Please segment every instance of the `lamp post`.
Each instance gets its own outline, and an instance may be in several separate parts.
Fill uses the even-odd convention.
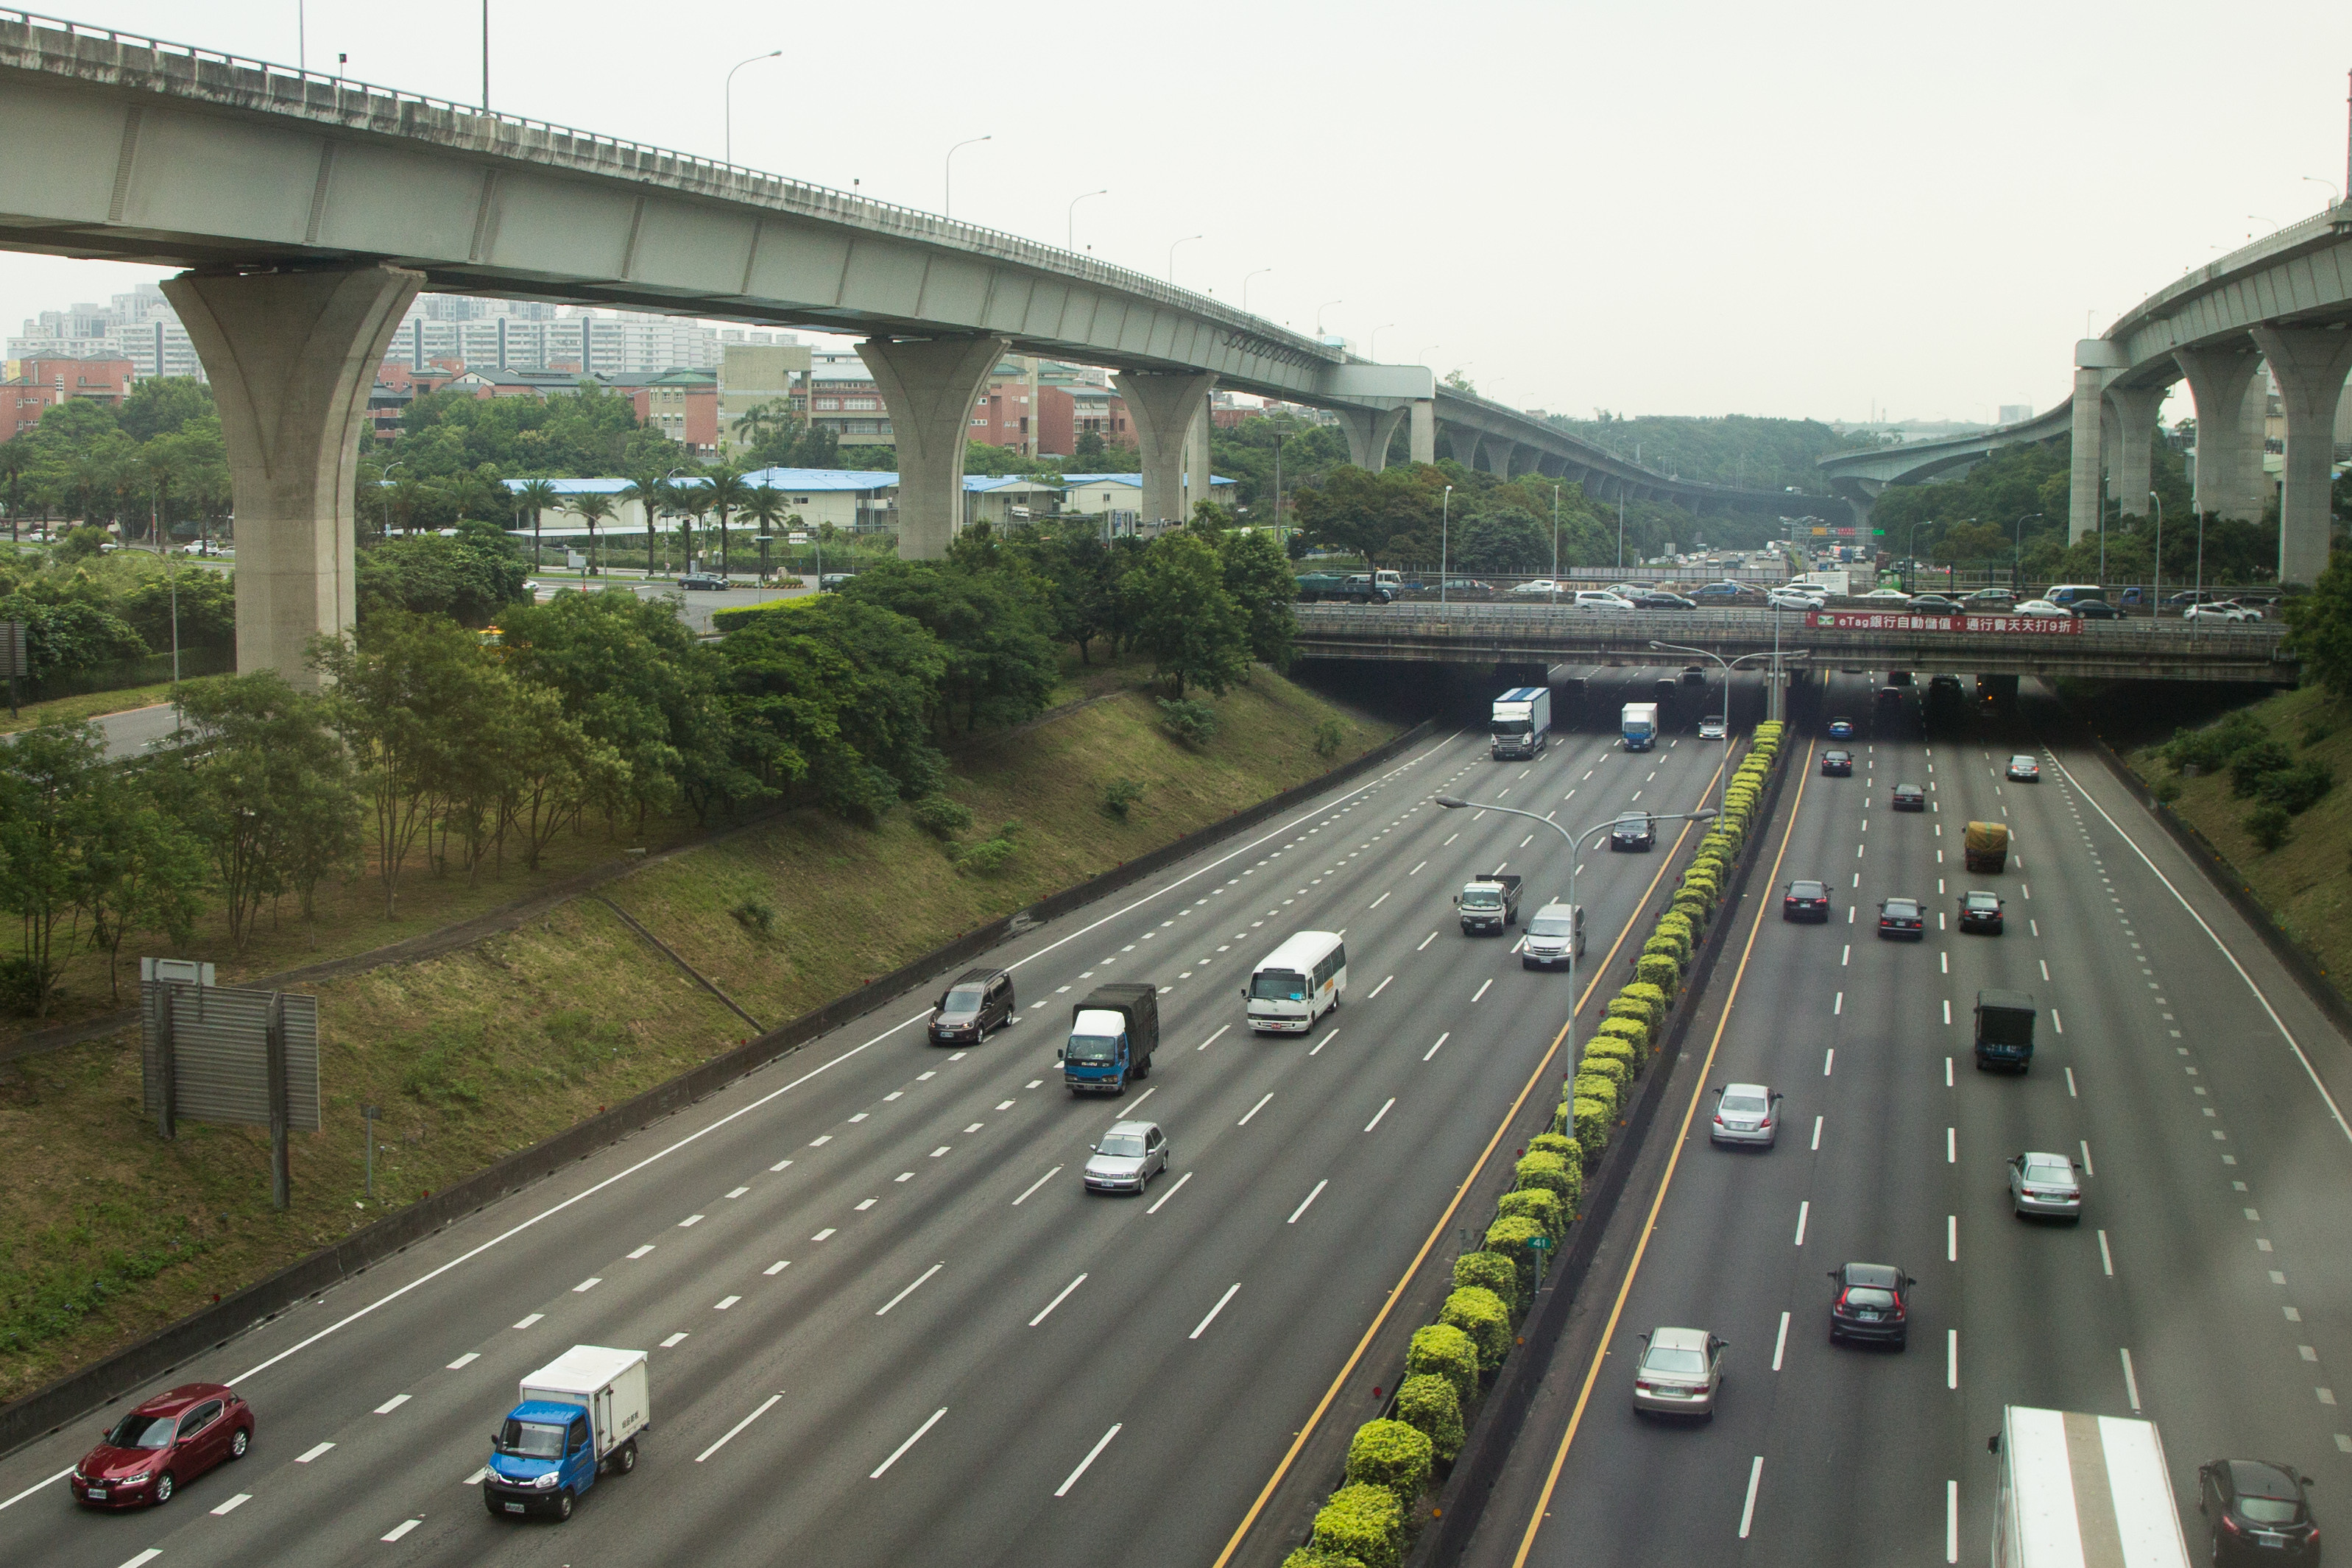
[[[1317,336],[1320,338],[1324,331],[1323,312],[1332,306],[1344,303],[1344,300],[1334,300],[1319,304],[1317,309],[1316,328]]]
[[[1380,331],[1392,328],[1397,323],[1385,323],[1381,326],[1373,328],[1369,335],[1366,355],[1367,359],[1377,361],[1377,339]]]
[[[1777,647],[1778,616],[1775,612],[1776,647],[1774,650],[1746,655],[1727,661],[1708,650],[1653,640],[1648,645],[1654,650],[1675,651],[1707,658],[1724,670],[1724,690],[1723,711],[1727,746],[1728,742],[1729,696],[1729,674],[1734,668],[1753,659],[1769,659],[1773,661],[1772,679],[1777,691],[1780,673],[1777,663],[1783,656]],[[1786,658],[1806,657],[1811,649],[1790,650]]]
[[[1271,272],[1276,269],[1269,267],[1256,269],[1245,275],[1241,292],[1242,309],[1245,314],[1248,310],[1248,298],[1250,283],[1256,277]]]
[[[1428,356],[1433,350],[1443,345],[1439,343],[1432,343],[1423,347],[1416,353],[1414,363],[1418,363],[1426,364]]]
[[[1612,827],[1617,820],[1614,816],[1575,833],[1547,816],[1517,808],[1465,801],[1451,795],[1438,795],[1434,803],[1447,810],[1466,808],[1518,816],[1550,827],[1568,842],[1570,853],[1567,902],[1575,909],[1575,878],[1584,841]],[[1568,1038],[1570,1064],[1574,1061],[1575,1044],[1573,1027],[1580,1002],[1576,993],[1577,948],[1580,933],[1572,929],[1568,943],[1571,1011]],[[1714,808],[1705,808],[1683,814],[1651,814],[1653,823],[1715,820],[1718,814]]]
[[[654,509],[649,502],[647,509],[648,548],[647,582],[649,585],[654,574],[653,550],[657,530]],[[677,490],[673,483],[677,476],[684,470],[680,468],[670,470],[664,476],[663,485],[674,498],[682,501],[683,498]],[[685,569],[689,572],[694,571],[695,565],[689,535]]]
[[[1079,195],[1073,198],[1068,205],[1066,215],[1066,248],[1075,251],[1075,208],[1081,201],[1108,194],[1108,187]]]
[[[1449,484],[1444,487],[1442,502],[1440,594],[1442,606],[1447,602],[1448,550],[1448,537],[1450,530],[1450,496],[1454,486]]]
[[[955,153],[964,147],[993,140],[992,134],[965,140],[952,145],[948,151],[943,163],[943,217],[952,218],[952,160]]]
[[[2041,512],[2021,515],[2013,526],[2012,592],[2020,588],[2021,574],[2021,529],[2024,521],[2038,519],[2046,520],[2046,514]]]
[[[1168,269],[1168,282],[1173,287],[1173,271],[1175,252],[1181,245],[1204,238],[1204,235],[1198,234],[1181,238],[1171,243],[1169,248]]]
[[[1916,531],[1921,520],[1915,520],[1906,541],[1906,563],[1908,563],[1905,576],[1905,587],[1906,591],[1910,590],[1913,576],[1916,569]],[[1932,522],[1934,520],[1924,520]]]
[[[1549,596],[1551,605],[1556,608],[1558,600],[1559,540],[1560,498],[1562,486],[1556,483],[1554,487],[1555,492],[1552,546],[1552,556]]]
[[[726,163],[732,165],[731,142],[731,87],[733,75],[744,67],[761,60],[781,57],[783,51],[780,48],[742,60],[730,68],[726,77],[723,89],[723,113],[725,121],[724,142]]]
[[[2160,617],[2161,594],[2161,568],[2162,516],[2160,498],[2151,489],[2149,498],[2155,510],[2156,531],[2155,560],[2151,576],[2153,584],[2150,606],[2151,621]]]

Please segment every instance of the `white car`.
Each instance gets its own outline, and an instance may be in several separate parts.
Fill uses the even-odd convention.
[[[2189,605],[2183,613],[2183,618],[2192,620],[2216,620],[2231,623],[2261,620],[2260,614],[2231,602],[2222,601]]]
[[[1576,608],[1586,610],[1632,612],[1635,607],[1632,602],[1612,592],[1588,590],[1576,593],[1574,603]]]
[[[1700,740],[1722,741],[1726,739],[1727,728],[1725,721],[1721,714],[1706,716],[1699,721],[1697,733]]]
[[[1874,605],[1908,605],[1911,595],[1894,588],[1881,588],[1853,596],[1857,603]]]
[[[2024,601],[2015,606],[2014,613],[2025,616],[2039,618],[2071,618],[2072,613],[2067,609],[2046,599],[2037,598]]]
[[[1819,610],[1825,607],[1826,601],[1822,596],[1791,589],[1777,589],[1769,594],[1767,601],[1768,607],[1783,610]]]
[[[1552,580],[1534,579],[1515,585],[1507,591],[1515,595],[1548,595],[1559,590],[1560,585]]]

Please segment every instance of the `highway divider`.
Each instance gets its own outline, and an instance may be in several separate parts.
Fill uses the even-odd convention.
[[[1777,799],[1784,726],[1767,721],[1726,784],[1721,807],[1603,1017],[1585,1040],[1546,1130],[1526,1145],[1477,1248],[1460,1255],[1438,1319],[1412,1334],[1403,1378],[1382,1414],[1360,1427],[1349,1447],[1343,1482],[1316,1516],[1307,1542],[1290,1552],[1282,1568],[1401,1568],[1409,1552],[1416,1565],[1457,1558],[1564,1326],[1567,1309],[1624,1182],[1666,1073],[1648,1070],[1676,1047],[1730,922],[1720,919],[1740,894],[1753,858],[1747,852]]]

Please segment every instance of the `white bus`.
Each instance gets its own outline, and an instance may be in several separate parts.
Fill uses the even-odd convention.
[[[1244,992],[1249,1026],[1256,1032],[1305,1032],[1326,1012],[1339,1006],[1347,985],[1346,955],[1342,938],[1330,932],[1303,931],[1289,938],[1257,965]]]
[[[2158,1430],[2147,1421],[2008,1405],[2002,1433],[1992,1440],[2000,1468],[1991,1559],[1994,1568],[2186,1568],[2190,1562]]]

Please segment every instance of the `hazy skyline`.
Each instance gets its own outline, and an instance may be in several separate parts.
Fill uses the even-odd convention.
[[[1384,359],[1458,369],[1504,402],[1567,412],[1987,418],[2004,402],[2049,408],[2070,389],[2072,343],[2190,268],[2320,207],[2344,181],[2352,7],[2289,2],[2252,13],[2182,4],[1990,5],[1958,12],[1867,6],[1293,5],[1205,14],[1044,4],[988,16],[937,5],[813,13],[706,0],[688,30],[646,26],[642,10],[595,0],[490,0],[490,99],[495,109],[716,157],[725,142],[719,84],[736,60],[782,47],[734,78],[737,161],[899,204],[938,211],[949,145],[986,134],[955,156],[954,216],[1059,245],[1076,195],[1078,247],[1163,278],[1175,240],[1175,281],[1238,303],[1246,273],[1253,309],[1305,331],[1322,322]],[[277,62],[296,60],[298,7],[307,17],[308,64],[372,82],[469,102],[481,95],[480,0],[417,0],[392,10],[351,0],[112,0],[53,15]],[[0,323],[118,292],[166,270],[0,253]]]

